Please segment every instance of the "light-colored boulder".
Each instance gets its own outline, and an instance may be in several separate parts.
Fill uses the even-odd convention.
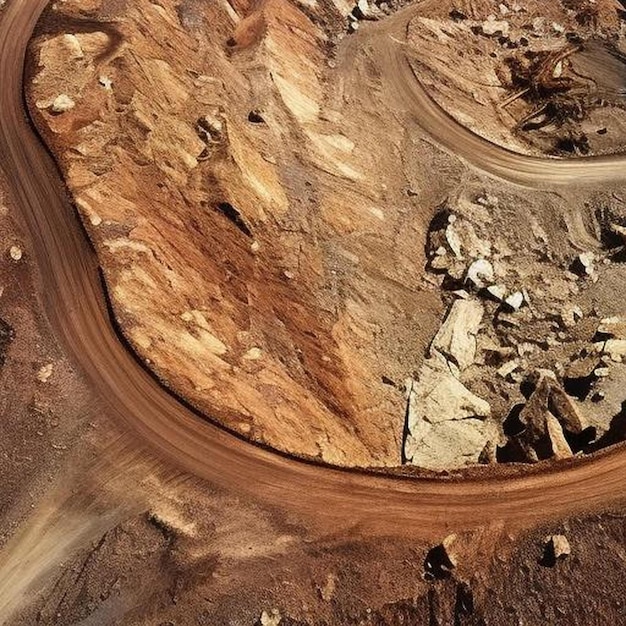
[[[431,356],[435,350],[440,353],[447,359],[452,361],[462,371],[474,363],[476,351],[476,338],[484,313],[484,307],[479,301],[471,299],[459,299],[454,302],[443,324],[435,336],[431,344]]]
[[[615,316],[602,319],[598,327],[598,332],[602,334],[607,335],[616,339],[622,339],[626,340],[626,318],[621,316]]]
[[[565,437],[560,423],[551,413],[546,412],[545,416],[547,432],[550,440],[554,458],[560,459],[572,457],[573,453]]]
[[[412,382],[409,394],[409,428],[411,424],[411,415],[416,419],[425,420],[431,424],[453,420],[461,420],[472,417],[488,417],[490,413],[490,406],[488,402],[472,393],[450,370],[437,359],[429,359],[421,369],[419,380]]]
[[[56,97],[52,103],[51,108],[52,112],[60,114],[69,111],[75,107],[75,101],[66,94],[61,94]]]
[[[555,559],[558,560],[566,557],[571,554],[571,546],[566,536],[559,534],[555,535],[552,535],[546,538],[545,542],[545,546],[548,551],[551,552]]]
[[[491,411],[489,403],[466,388],[450,370],[441,358],[432,358],[425,363],[420,372],[419,381],[409,381],[408,389],[407,422],[408,433],[404,445],[404,454],[407,462],[417,466],[435,470],[458,468],[478,461],[488,441],[494,440],[499,436],[493,421],[486,419]]]

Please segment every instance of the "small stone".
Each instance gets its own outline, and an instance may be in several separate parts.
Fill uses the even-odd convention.
[[[489,464],[494,464],[498,462],[497,455],[498,446],[495,441],[489,440],[485,445],[479,457],[478,462],[480,464],[488,465]]]
[[[450,360],[462,371],[471,365],[474,361],[476,349],[476,335],[483,317],[484,311],[483,305],[476,300],[459,299],[454,302],[444,322],[431,343],[431,356],[436,351],[443,355],[446,359]]]
[[[497,317],[497,321],[502,324],[506,326],[513,327],[520,327],[520,321],[513,315],[506,313],[499,313]]]
[[[591,400],[592,402],[597,403],[601,402],[605,399],[606,395],[607,394],[603,391],[597,391],[592,395]]]
[[[494,278],[494,271],[492,263],[485,259],[478,259],[469,266],[467,273],[467,280],[480,289],[486,287]]]
[[[459,289],[452,292],[454,295],[461,299],[465,300],[470,299],[470,295],[467,291],[463,289]]]
[[[255,253],[259,251],[260,247],[260,245],[258,241],[253,241],[250,247],[252,252]]]
[[[462,254],[462,242],[461,237],[458,231],[454,228],[454,224],[456,220],[456,216],[451,215],[449,220],[453,220],[449,224],[445,231],[446,241],[450,249],[457,258],[461,258]]]
[[[537,349],[537,346],[535,344],[527,342],[521,342],[517,347],[518,355],[521,357],[534,353]]]
[[[20,247],[15,245],[10,248],[9,254],[10,252],[10,257],[15,261],[19,261],[22,259],[23,253]]]
[[[359,23],[356,21],[352,22],[351,21],[348,25],[348,30],[351,32],[355,32],[357,31],[359,27]]]
[[[563,535],[553,535],[546,538],[545,543],[545,547],[549,557],[552,557],[555,561],[566,557],[571,554],[571,547],[567,538]]]
[[[107,90],[110,91],[112,88],[113,81],[106,75],[101,75],[98,80],[99,84]]]
[[[483,206],[488,207],[497,207],[499,203],[499,199],[495,196],[488,194],[482,195],[484,196],[479,196],[476,200],[477,203]]]
[[[69,111],[75,107],[75,101],[66,94],[59,94],[54,100],[51,106],[52,112],[59,114]]]
[[[545,18],[543,17],[537,17],[533,20],[532,24],[533,30],[536,32],[542,32],[544,27],[545,22]]]
[[[372,12],[368,0],[358,0],[357,4],[357,8],[358,10],[364,18],[371,16]]]
[[[620,225],[616,224],[611,224],[610,229],[611,227],[612,233],[613,232],[619,236],[623,241],[626,245],[626,228]]]
[[[244,354],[242,358],[246,360],[256,360],[260,359],[262,355],[262,351],[261,349],[257,347],[252,347],[254,348],[251,348]]]
[[[320,595],[323,601],[330,602],[335,594],[336,588],[337,577],[333,574],[329,574],[326,579],[325,583],[319,589]]]
[[[602,341],[597,344],[594,344],[595,351],[580,357],[571,362],[567,367],[566,376],[572,379],[589,379],[593,377],[593,372],[599,365],[600,361],[597,353],[602,353],[604,346]]]
[[[261,614],[260,618],[260,622],[261,626],[279,626],[282,619],[282,617],[278,609],[274,608],[269,611],[264,610]]]
[[[562,308],[561,314],[561,322],[563,326],[567,328],[571,328],[575,326],[578,320],[582,319],[584,314],[580,306],[569,303]]]
[[[53,370],[53,364],[48,364],[41,367],[37,374],[37,378],[41,383],[46,383],[52,374]]]
[[[224,128],[224,124],[217,113],[209,113],[198,119],[197,125],[198,125],[200,131],[204,131],[212,141],[218,142],[221,138]]]
[[[588,276],[593,278],[595,275],[595,270],[594,263],[596,259],[596,255],[592,252],[585,252],[578,255],[578,256],[574,262],[572,269],[580,276]]]
[[[504,302],[511,310],[516,311],[520,309],[524,302],[524,296],[522,292],[516,291],[508,296],[504,301]]]
[[[488,286],[486,290],[493,299],[497,301],[502,302],[506,296],[507,290],[505,285],[499,284],[495,284],[497,285],[492,285]]]
[[[434,270],[440,271],[445,270],[450,266],[450,262],[447,258],[447,255],[437,255],[430,261],[430,267]]]
[[[592,266],[595,259],[595,254],[592,252],[584,252],[586,253],[581,253],[578,258],[583,266],[587,268]]]
[[[492,36],[498,34],[506,37],[509,34],[510,26],[508,22],[504,20],[497,20],[494,15],[490,15],[487,20],[482,23],[482,33],[488,36]]]
[[[554,415],[563,429],[572,434],[579,434],[588,426],[588,422],[572,399],[565,392],[558,382],[553,371],[542,369],[537,369],[529,381],[535,382],[535,388],[519,416],[520,421],[527,426],[525,434],[528,443],[534,446],[547,431],[546,415],[549,411]]]
[[[456,567],[458,564],[458,558],[454,550],[454,545],[457,541],[457,535],[453,533],[445,537],[441,544],[447,556],[449,561],[452,568]]]
[[[603,344],[602,353],[609,355],[612,360],[616,362],[622,362],[626,355],[626,340],[620,339],[609,339]]]
[[[626,318],[618,316],[613,316],[615,317],[603,318],[598,327],[598,333],[618,339],[626,339]]]
[[[520,364],[518,360],[511,360],[502,365],[497,371],[498,375],[505,379],[509,377],[515,370],[519,368]]]
[[[546,429],[550,440],[553,456],[554,458],[559,459],[569,458],[574,455],[564,435],[562,426],[557,419],[551,413],[546,412]]]
[[[455,551],[454,547],[457,542],[457,534],[450,534],[440,543],[429,550],[425,559],[425,577],[427,580],[438,579],[443,579],[449,577],[452,571],[458,564],[458,556]]]

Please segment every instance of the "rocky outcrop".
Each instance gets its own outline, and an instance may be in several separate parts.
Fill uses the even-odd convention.
[[[398,465],[404,398],[401,383],[421,360],[439,311],[435,297],[417,297],[425,259],[414,251],[426,226],[411,208],[414,201],[404,193],[408,176],[396,163],[406,130],[392,109],[383,114],[371,91],[352,84],[354,99],[333,91],[343,71],[329,55],[329,43],[343,36],[351,7],[321,1],[313,8],[278,0],[250,3],[138,2],[120,3],[97,1],[52,3],[31,46],[29,101],[32,115],[58,160],[103,268],[115,314],[128,341],[162,381],[209,416],[242,435],[291,453],[344,465]],[[379,124],[363,126],[361,114],[375,110]],[[366,64],[345,59],[350,74]],[[385,156],[372,147],[387,146]]]
[[[31,115],[57,159],[102,267],[117,323],[131,346],[166,386],[230,430],[264,444],[308,458],[345,465],[392,466],[402,461],[439,470],[498,460],[508,439],[523,450],[515,459],[564,458],[585,448],[587,429],[576,433],[578,416],[569,405],[575,371],[584,370],[588,396],[615,408],[619,385],[609,388],[626,353],[626,339],[589,330],[606,312],[581,292],[602,282],[612,260],[583,233],[584,246],[568,244],[569,213],[553,207],[550,196],[487,181],[428,141],[403,101],[402,84],[419,76],[443,103],[459,102],[460,121],[474,128],[469,112],[513,111],[523,100],[492,66],[504,50],[542,54],[541,41],[564,39],[564,32],[534,20],[529,41],[522,12],[492,17],[479,4],[467,15],[435,4],[406,22],[408,48],[418,41],[423,67],[396,76],[398,68],[368,51],[398,44],[385,29],[383,16],[397,8],[381,3],[290,3],[283,0],[231,3],[69,0],[51,4],[30,47],[27,94]],[[514,407],[529,402],[521,388],[530,373],[551,367],[563,393],[551,386],[548,409],[511,432],[503,427]],[[624,218],[615,210],[600,227],[603,238],[623,245]],[[609,427],[611,412],[578,407],[601,436]],[[452,74],[437,50],[457,51],[457,38],[472,42],[472,54],[456,55]],[[568,81],[573,53],[545,66],[560,71],[544,80]],[[456,81],[463,73],[482,86],[467,99]],[[564,29],[576,18],[546,9]],[[466,71],[475,61],[483,64],[480,72]],[[504,144],[520,143],[505,132]]]
[[[474,363],[476,349],[476,335],[483,316],[483,308],[479,301],[460,299],[454,302],[449,313],[430,346],[431,357],[424,363],[417,379],[407,381],[408,395],[406,421],[407,433],[404,446],[404,455],[408,463],[434,470],[451,469],[478,462],[483,451],[489,442],[497,439],[499,433],[493,422],[487,419],[492,412],[489,403],[471,392],[460,380],[461,373]]]

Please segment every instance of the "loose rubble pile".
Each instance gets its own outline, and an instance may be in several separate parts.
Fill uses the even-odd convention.
[[[606,19],[613,9],[604,3],[578,2],[571,5],[562,17],[562,23],[545,16],[533,14],[519,4],[499,4],[498,15],[490,14],[485,21],[469,22],[474,35],[490,38],[504,51],[503,62],[497,72],[503,84],[509,87],[513,93],[500,103],[500,108],[505,109],[520,99],[527,108],[518,107],[510,112],[516,120],[514,130],[518,133],[536,132],[553,136],[552,151],[556,153],[574,152],[587,155],[591,150],[588,134],[578,125],[592,110],[605,107],[614,90],[616,106],[620,106],[620,94],[608,85],[593,81],[572,61],[577,53],[587,50],[586,43],[600,55],[606,55],[603,65],[610,64],[611,46],[607,45],[602,53],[594,42],[609,37],[615,27],[615,19]],[[606,33],[598,26],[605,21]]]
[[[426,358],[416,377],[407,380],[406,436],[404,446],[404,462],[435,470],[452,469],[475,463],[512,462],[534,463],[547,458],[565,459],[588,449],[611,428],[611,412],[600,418],[588,408],[603,401],[602,382],[618,367],[623,375],[622,359],[626,356],[626,317],[602,318],[596,310],[583,310],[583,290],[599,281],[603,270],[611,261],[610,254],[584,252],[572,259],[569,267],[564,267],[549,257],[546,234],[536,221],[532,225],[536,243],[535,249],[514,254],[508,241],[502,237],[487,239],[481,231],[495,232],[490,214],[498,205],[498,199],[484,195],[454,208],[443,206],[432,221],[427,242],[427,279],[435,289],[441,289],[449,306],[444,321],[431,342]]]
[[[626,74],[626,65],[623,61],[623,15],[619,11],[619,3],[608,0],[545,3],[488,0],[478,3],[453,3],[452,8],[442,6],[431,14],[418,18],[411,24],[410,37],[419,53],[415,55],[414,65],[436,101],[461,123],[488,139],[517,151],[559,155],[612,153],[623,151],[626,118],[622,88]]]
[[[371,21],[380,19],[384,15],[384,11],[388,9],[388,5],[384,3],[370,3],[369,0],[359,0],[348,15],[348,32],[352,33],[358,30],[360,21],[365,20],[369,20]]]

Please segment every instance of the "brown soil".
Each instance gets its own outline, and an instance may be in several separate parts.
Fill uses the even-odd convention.
[[[96,624],[182,626],[223,624],[264,625],[263,617],[280,617],[279,626],[399,626],[404,624],[516,626],[521,623],[592,626],[623,623],[624,545],[625,517],[615,513],[565,520],[553,525],[514,535],[495,528],[457,539],[458,564],[449,575],[429,579],[425,565],[429,557],[429,546],[393,541],[351,541],[334,537],[311,545],[293,536],[293,530],[282,523],[249,516],[239,504],[235,514],[225,513],[230,501],[215,501],[208,526],[187,505],[186,512],[195,520],[192,534],[181,533],[150,513],[118,525],[78,555],[56,578],[45,597],[25,612],[13,624]],[[544,559],[545,536],[563,532],[571,544],[571,555],[553,564]],[[206,493],[189,492],[195,496],[206,503]]]
[[[59,348],[41,312],[36,295],[36,280],[33,276],[31,250],[16,219],[13,201],[6,192],[5,180],[0,178],[0,371],[0,409],[2,433],[0,440],[0,466],[3,470],[0,491],[0,546],[4,545],[21,521],[30,514],[35,505],[54,481],[60,470],[74,454],[77,447],[82,446],[86,459],[92,451],[90,447],[103,423],[97,415],[99,410],[90,393]],[[49,376],[44,383],[38,377],[42,367],[53,365]],[[11,250],[15,245],[23,252],[19,261],[11,258]]]

